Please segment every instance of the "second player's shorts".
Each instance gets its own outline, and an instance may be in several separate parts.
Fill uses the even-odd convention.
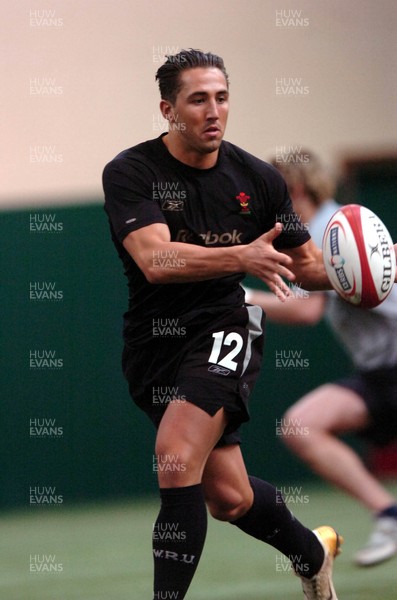
[[[154,325],[152,341],[143,345],[126,344],[123,353],[123,372],[129,384],[130,393],[134,401],[151,419],[157,428],[170,401],[189,402],[199,407],[212,416],[223,406],[230,418],[224,434],[217,446],[241,442],[237,427],[242,423],[249,420],[248,400],[260,370],[262,359],[264,339],[264,312],[257,306],[246,305],[238,308],[210,309],[183,319],[158,319]]]
[[[370,441],[378,446],[384,446],[392,441],[397,439],[397,367],[358,372],[356,375],[336,381],[335,383],[352,390],[358,394],[363,400],[367,408],[371,418],[371,424],[368,428],[361,432],[357,432],[360,436]]]

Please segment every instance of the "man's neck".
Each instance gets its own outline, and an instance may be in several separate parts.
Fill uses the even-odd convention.
[[[209,153],[200,153],[193,149],[190,151],[185,148],[180,144],[178,139],[169,134],[162,136],[162,140],[171,155],[180,162],[188,166],[198,169],[208,169],[214,167],[217,163],[219,152],[219,148]]]

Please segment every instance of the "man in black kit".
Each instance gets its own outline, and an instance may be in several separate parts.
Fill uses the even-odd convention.
[[[197,567],[204,544],[207,525],[206,504],[213,518],[230,522],[248,534],[271,545],[291,559],[295,573],[301,577],[305,598],[312,600],[337,600],[332,581],[333,558],[339,553],[341,539],[330,526],[310,531],[294,518],[274,486],[247,474],[240,448],[239,424],[249,419],[248,399],[260,369],[263,341],[264,314],[258,306],[245,305],[241,282],[246,272],[263,280],[282,301],[289,295],[289,286],[281,279],[296,280],[306,289],[326,289],[329,285],[320,254],[294,212],[283,179],[274,168],[223,139],[229,108],[229,80],[221,57],[196,50],[185,50],[168,58],[156,73],[161,95],[160,110],[169,123],[169,132],[122,152],[106,166],[104,173],[105,206],[110,221],[112,238],[123,263],[130,289],[129,308],[125,315],[123,368],[134,402],[147,413],[157,428],[155,453],[162,506],[153,531],[154,581],[154,600],[166,597],[184,599]],[[184,535],[156,535],[167,530]],[[288,231],[283,232],[282,222],[288,223]]]

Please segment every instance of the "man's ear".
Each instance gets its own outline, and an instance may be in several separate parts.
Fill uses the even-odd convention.
[[[163,118],[171,122],[175,119],[173,106],[169,101],[161,99],[160,104],[160,108]]]

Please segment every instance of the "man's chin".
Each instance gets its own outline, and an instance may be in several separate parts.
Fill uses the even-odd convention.
[[[222,140],[223,139],[218,139],[220,140],[211,140],[201,145],[201,150],[203,154],[209,154],[218,150],[221,144]]]

